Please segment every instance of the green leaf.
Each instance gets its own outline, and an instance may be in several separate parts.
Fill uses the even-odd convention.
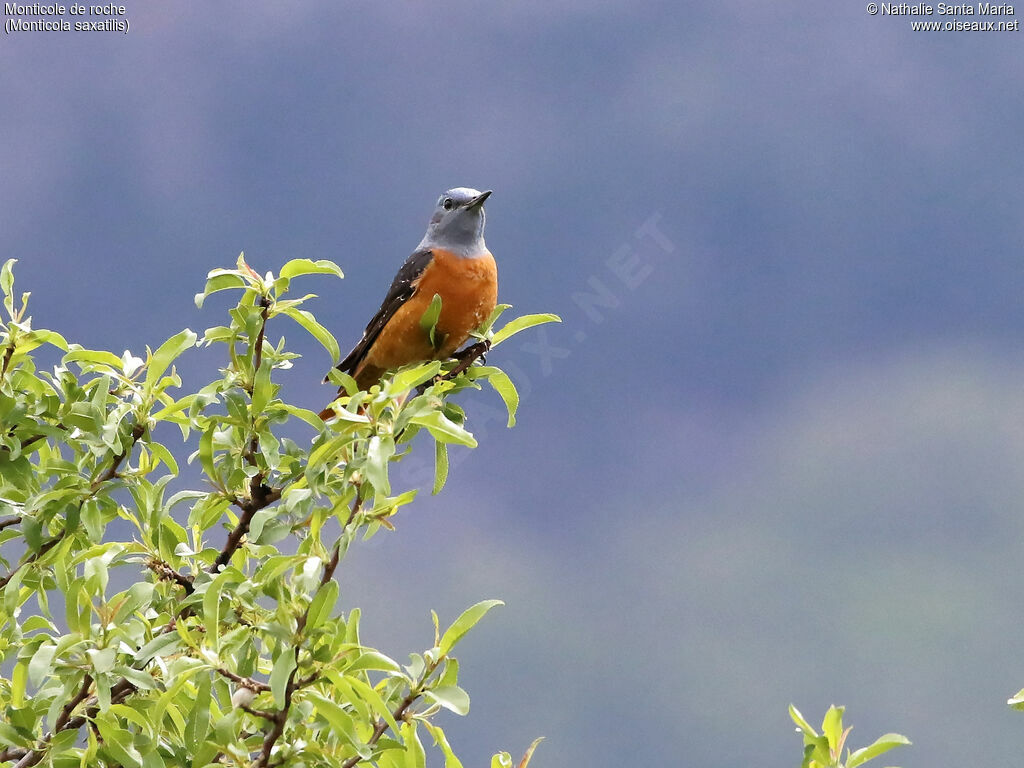
[[[491,599],[479,602],[464,611],[445,632],[441,639],[439,647],[441,655],[447,655],[452,649],[471,628],[476,625],[485,614],[495,606],[504,605],[503,601]]]
[[[854,768],[898,746],[908,745],[912,744],[905,736],[894,733],[887,733],[868,746],[851,753],[846,764],[847,768]]]
[[[300,275],[313,274],[332,274],[340,278],[344,277],[341,269],[332,261],[323,259],[315,261],[304,258],[300,258],[291,260],[284,264],[279,272],[279,276],[290,279]]]
[[[172,454],[163,444],[152,442],[147,445],[154,457],[162,462],[173,475],[177,476],[179,472],[178,464]]]
[[[424,691],[424,696],[428,699],[457,714],[463,716],[468,714],[470,706],[470,699],[467,693],[461,687],[452,685],[453,686],[441,686],[428,690]]]
[[[317,413],[310,410],[287,404],[282,404],[282,407],[287,413],[300,419],[316,429],[319,430],[323,428],[323,422],[319,417]]]
[[[145,385],[150,391],[154,387],[174,360],[186,350],[195,346],[197,338],[195,333],[186,328],[163,343],[151,356],[146,373]]]
[[[306,627],[308,631],[314,629],[330,616],[334,609],[339,591],[338,584],[332,579],[320,587],[310,604],[308,609]]]
[[[435,410],[412,417],[410,423],[426,427],[434,438],[442,442],[459,444],[474,448],[478,445],[472,434],[450,420],[440,411]]]
[[[265,409],[273,394],[273,384],[271,378],[271,365],[266,359],[262,360],[259,368],[256,372],[254,378],[253,391],[251,405],[251,410],[254,416],[262,413]]]
[[[67,341],[59,334],[53,331],[40,329],[41,330],[34,330],[20,337],[17,347],[16,352],[21,353],[30,351],[45,343],[48,343],[66,352],[69,348]]]
[[[134,745],[131,733],[126,730],[118,728],[116,724],[109,721],[104,715],[93,720],[103,740],[104,747],[116,761],[127,768],[143,768],[142,757]]]
[[[194,299],[197,308],[202,308],[205,298],[210,295],[216,292],[234,288],[245,288],[246,284],[245,280],[234,270],[221,270],[217,269],[210,272],[203,292],[196,294]]]
[[[13,670],[11,678],[10,703],[16,708],[24,707],[29,668],[28,660],[23,659],[18,661]]]
[[[822,733],[827,738],[830,752],[835,755],[842,735],[842,719],[845,708],[832,705],[825,714],[822,724]]]
[[[416,721],[407,721],[402,723],[401,728],[401,738],[406,747],[405,764],[405,768],[425,768],[426,764],[426,757],[424,749],[417,734]]]
[[[190,702],[191,708],[185,731],[185,744],[191,753],[195,754],[206,739],[210,726],[211,686],[211,674],[203,672],[199,678],[194,703]]]
[[[403,393],[409,391],[437,375],[440,371],[441,361],[433,361],[401,371],[392,378],[389,385],[390,390],[395,393]]]
[[[14,280],[13,271],[13,265],[17,263],[17,259],[11,258],[5,261],[0,271],[0,290],[2,290],[3,294],[9,296],[13,289]]]
[[[33,655],[28,665],[28,672],[29,680],[37,689],[51,672],[51,665],[57,646],[51,643],[43,643],[36,651]]]
[[[217,476],[214,463],[214,456],[213,441],[216,428],[216,422],[211,420],[199,441],[199,454],[200,462],[204,472],[210,480],[215,480]]]
[[[515,416],[520,402],[519,394],[513,382],[505,372],[495,368],[487,377],[488,382],[503,401],[508,413],[507,427],[512,428],[516,422]]]
[[[91,660],[95,673],[100,674],[104,674],[112,671],[116,660],[116,653],[117,649],[113,647],[99,649],[88,649],[87,654]]]
[[[335,702],[315,692],[309,691],[305,695],[314,705],[318,713],[326,719],[335,733],[356,749],[358,755],[364,759],[368,759],[372,753],[371,749],[361,741],[358,735],[353,717]]]
[[[436,325],[440,315],[442,306],[442,300],[439,294],[435,293],[432,298],[430,304],[421,317],[419,323],[421,329],[428,337],[432,347],[436,350],[441,346],[436,338]]]
[[[287,684],[296,665],[295,652],[285,645],[280,651],[279,655],[274,664],[269,681],[275,706],[279,708],[284,706]]]
[[[281,312],[295,321],[309,333],[327,350],[331,357],[332,363],[337,363],[340,357],[340,349],[338,343],[332,334],[316,320],[311,313],[291,306]]]
[[[377,651],[371,650],[366,650],[351,664],[345,669],[346,673],[364,670],[384,671],[393,674],[400,674],[402,670],[400,665],[395,661],[389,657]]]
[[[499,303],[495,307],[489,316],[474,335],[483,338],[490,331],[494,324],[500,317],[503,313],[512,307],[512,305]]]
[[[452,749],[442,728],[433,724],[428,721],[423,722],[434,739],[435,743],[441,750],[445,758],[445,768],[463,768],[461,761],[457,758]]]
[[[509,322],[500,330],[495,333],[492,339],[492,346],[496,346],[516,334],[531,327],[552,322],[560,323],[562,318],[553,314],[545,313],[543,314],[532,314],[519,317]]]
[[[224,584],[231,575],[230,570],[223,570],[208,585],[204,593],[202,602],[203,610],[203,619],[207,637],[215,652],[219,647],[219,619],[220,597]]]
[[[70,350],[63,357],[62,362],[65,364],[73,362],[83,363],[87,363],[95,365],[105,365],[117,371],[123,371],[123,360],[118,356],[110,352],[84,349],[80,345],[72,344]]]
[[[390,484],[388,476],[388,465],[395,452],[394,437],[374,435],[370,440],[367,452],[365,470],[366,478],[372,485],[376,494],[386,496],[390,494]]]
[[[358,676],[350,676],[346,675],[345,680],[362,699],[366,701],[379,717],[383,719],[393,731],[397,733],[399,728],[389,708],[384,700],[376,690]]]
[[[814,737],[818,736],[817,731],[812,727],[810,725],[794,705],[790,704],[789,707],[789,715],[800,731],[809,736]]]
[[[446,482],[449,472],[449,461],[447,445],[443,441],[435,440],[435,477],[432,492],[436,496],[443,488]]]
[[[1020,689],[1012,698],[1008,699],[1007,704],[1012,708],[1016,710],[1024,710],[1024,689]]]
[[[181,638],[174,632],[159,634],[136,651],[134,658],[137,663],[142,664],[148,663],[152,659],[159,656],[162,656],[162,652],[167,651],[177,652],[182,642]]]

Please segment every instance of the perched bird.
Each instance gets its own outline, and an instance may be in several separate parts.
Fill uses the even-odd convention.
[[[379,309],[367,325],[360,340],[337,368],[353,377],[360,388],[364,390],[379,382],[386,370],[412,363],[449,358],[495,308],[497,299],[497,273],[495,261],[484,241],[485,214],[483,204],[492,192],[458,187],[441,194],[423,239],[398,271]],[[436,323],[433,343],[420,321],[436,294],[441,298],[441,311]],[[324,421],[334,416],[334,410],[327,408],[319,414]]]

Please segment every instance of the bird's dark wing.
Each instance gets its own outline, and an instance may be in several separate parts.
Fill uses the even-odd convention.
[[[336,366],[339,370],[353,375],[382,330],[396,312],[415,292],[416,282],[433,259],[431,250],[418,250],[413,252],[398,271],[379,309],[365,328],[363,336],[347,356]]]

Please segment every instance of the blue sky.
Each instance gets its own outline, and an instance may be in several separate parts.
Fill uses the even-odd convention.
[[[1020,33],[911,32],[908,19],[867,15],[863,4],[610,2],[389,4],[231,2],[197,5],[175,1],[129,5],[130,33],[21,33],[0,43],[0,212],[6,257],[18,257],[18,286],[31,292],[35,322],[89,346],[138,351],[180,330],[219,324],[220,303],[191,304],[209,268],[231,265],[240,250],[258,270],[273,269],[294,256],[337,260],[347,279],[310,283],[317,314],[345,347],[355,341],[396,268],[419,240],[438,192],[457,184],[489,189],[487,239],[499,262],[502,299],[523,312],[558,311],[566,323],[491,356],[514,373],[525,395],[518,427],[504,431],[494,396],[468,403],[482,447],[455,462],[447,495],[412,508],[395,532],[357,551],[341,576],[345,598],[363,606],[368,640],[397,655],[429,640],[431,606],[450,617],[478,598],[507,599],[462,652],[474,712],[450,732],[467,765],[545,735],[535,766],[794,764],[800,749],[784,711],[791,700],[815,718],[832,702],[848,704],[854,744],[897,729],[916,743],[897,758],[901,766],[1010,765],[1024,744],[1024,720],[1003,702],[1024,684],[1019,618],[1024,392],[1022,241],[1024,70]],[[286,380],[291,398],[320,407],[327,356],[294,328],[280,328],[304,356]]]

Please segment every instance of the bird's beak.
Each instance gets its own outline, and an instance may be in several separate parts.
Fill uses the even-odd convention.
[[[488,190],[481,193],[466,203],[465,208],[470,209],[479,208],[492,193],[492,190]]]

